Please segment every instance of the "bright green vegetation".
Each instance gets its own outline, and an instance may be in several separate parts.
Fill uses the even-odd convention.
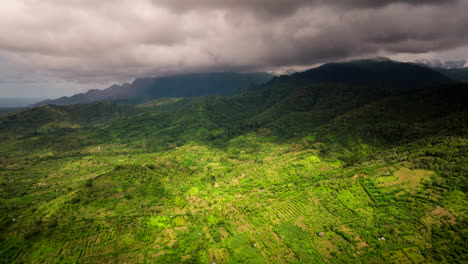
[[[468,261],[467,234],[468,183],[467,86],[457,85],[436,89],[399,92],[362,87],[293,85],[287,82],[277,82],[256,91],[230,97],[209,97],[186,99],[163,99],[136,106],[127,106],[108,103],[68,106],[45,106],[2,116],[0,122],[0,258],[3,263],[322,263],[460,263]]]

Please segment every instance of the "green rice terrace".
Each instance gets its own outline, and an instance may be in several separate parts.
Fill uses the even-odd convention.
[[[315,85],[277,80],[261,88],[231,96],[160,99],[138,105],[103,103],[63,106],[41,106],[0,116],[0,263],[327,263],[468,263],[467,231],[468,185],[467,86],[460,84],[428,89],[394,90],[342,85]]]

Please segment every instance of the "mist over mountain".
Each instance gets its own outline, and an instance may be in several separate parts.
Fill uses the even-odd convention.
[[[465,60],[453,61],[448,61],[444,63],[438,60],[419,60],[414,62],[417,63],[415,64],[427,67],[439,72],[445,76],[453,80],[463,82],[468,82],[468,67],[463,66],[467,64]]]
[[[425,59],[421,59],[423,60],[416,60],[415,63],[417,64],[429,66],[429,67],[434,68],[452,69],[463,68],[466,64],[466,60],[446,61],[444,62],[440,60],[436,59],[431,60]]]
[[[135,104],[144,102],[159,98],[204,96],[205,95],[228,95],[264,84],[270,80],[273,76],[266,73],[231,73],[207,73],[180,75],[165,77],[156,77],[138,78],[131,84],[114,85],[104,90],[92,89],[83,94],[77,94],[70,97],[63,97],[58,99],[42,101],[33,105],[34,106],[47,104],[58,105],[80,104],[107,101]],[[273,81],[281,80],[290,78],[299,82],[322,84],[329,83],[368,86],[376,86],[391,89],[412,89],[436,86],[451,83],[456,80],[433,70],[418,65],[393,61],[386,58],[376,58],[364,60],[338,63],[330,63],[299,73],[292,73],[288,76],[277,77]]]
[[[390,89],[399,89],[403,90],[433,87],[454,82],[453,80],[433,70],[408,63],[397,62],[383,57],[339,63],[329,63],[314,69],[292,75],[291,78],[310,83],[335,83],[351,85],[379,87]]]
[[[466,68],[457,68],[449,69],[439,68],[435,68],[435,70],[436,70],[448,77],[454,80],[460,81],[463,82],[468,82],[468,67],[464,67]]]

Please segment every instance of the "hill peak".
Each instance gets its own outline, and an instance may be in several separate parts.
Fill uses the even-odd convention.
[[[320,83],[352,85],[357,86],[380,87],[380,88],[405,90],[423,88],[436,86],[453,83],[453,80],[432,69],[414,64],[395,61],[382,57],[344,62],[329,63],[316,68],[311,69],[304,72],[295,74],[293,77],[304,82],[315,84]]]

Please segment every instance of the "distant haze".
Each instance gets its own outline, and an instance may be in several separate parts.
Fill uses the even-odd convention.
[[[25,98],[0,98],[0,108],[12,108],[29,106],[30,105],[38,102],[44,100],[44,98],[29,98],[23,97]]]
[[[34,1],[28,0],[3,0],[0,12],[0,96],[40,96],[51,98],[85,91],[92,88],[104,88],[113,83],[120,83],[144,76],[159,76],[177,73],[225,71],[238,71],[245,72],[290,70],[332,61],[381,55],[400,60],[438,59],[442,61],[459,61],[468,59],[468,0],[298,0],[124,0],[106,1],[84,0],[79,1],[49,0]]]

